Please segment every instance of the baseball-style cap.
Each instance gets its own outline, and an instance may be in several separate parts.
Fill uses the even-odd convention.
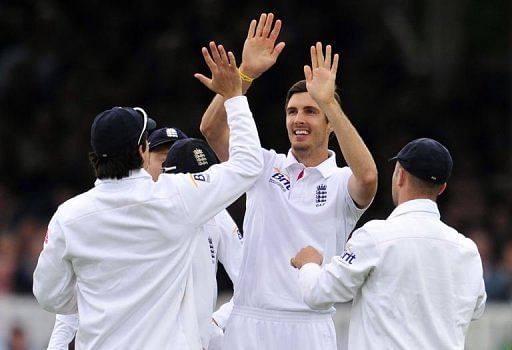
[[[170,149],[163,165],[163,173],[193,173],[202,172],[208,169],[211,165],[219,163],[214,152],[204,140],[193,138],[189,138],[176,141]]]
[[[148,137],[149,149],[151,151],[157,147],[164,144],[169,144],[170,147],[175,141],[183,139],[188,138],[188,136],[178,128],[161,128],[153,131]]]
[[[129,147],[136,147],[140,142],[144,131],[154,129],[156,125],[155,121],[147,116],[146,112],[141,107],[114,107],[114,108],[104,111],[97,115],[94,120],[91,129],[91,145],[94,152],[100,157],[106,158],[120,154]]]
[[[413,175],[425,181],[437,184],[441,184],[446,183],[451,174],[453,165],[452,158],[449,151],[440,143],[430,138],[421,138],[412,141],[403,147],[397,155],[389,160],[397,160],[403,168]]]

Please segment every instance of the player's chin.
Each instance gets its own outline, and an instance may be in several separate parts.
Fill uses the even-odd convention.
[[[310,149],[310,147],[307,143],[303,142],[293,142],[291,143],[292,149],[296,152],[304,152]]]

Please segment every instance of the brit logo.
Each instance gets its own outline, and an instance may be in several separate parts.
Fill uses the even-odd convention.
[[[276,169],[276,172],[272,174],[270,179],[269,180],[270,183],[273,183],[279,186],[283,192],[285,192],[290,189],[290,182],[287,176],[279,172],[279,169],[274,168],[275,171]]]
[[[316,195],[316,207],[319,207],[325,205],[327,197],[327,186],[323,184],[317,186]]]

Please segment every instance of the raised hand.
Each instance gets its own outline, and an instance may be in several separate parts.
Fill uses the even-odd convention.
[[[206,47],[202,47],[202,53],[205,61],[210,70],[212,75],[211,79],[199,73],[193,74],[197,79],[207,87],[213,91],[221,95],[226,99],[236,96],[242,95],[242,84],[236,63],[236,59],[231,51],[227,52],[227,53],[222,45],[216,45],[213,41],[209,43],[210,52]]]
[[[325,49],[325,57],[322,48],[322,43],[317,42],[315,46],[311,46],[310,50],[311,58],[311,66],[305,65],[304,67],[304,71],[306,82],[306,86],[309,93],[319,104],[329,102],[334,99],[334,94],[336,86],[335,82],[338,67],[339,55],[335,54],[333,58],[331,45],[327,45]]]
[[[244,44],[242,55],[242,62],[240,66],[241,71],[253,78],[257,78],[275,64],[276,61],[285,46],[285,42],[280,42],[276,45],[276,41],[281,29],[282,22],[278,19],[273,24],[274,16],[272,13],[267,14],[263,13],[260,17],[259,21],[252,20],[250,24],[247,37]]]

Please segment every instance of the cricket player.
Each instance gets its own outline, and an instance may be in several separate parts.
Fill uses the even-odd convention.
[[[448,150],[436,140],[421,138],[408,143],[393,159],[396,163],[392,179],[392,195],[396,208],[386,220],[373,220],[354,232],[351,239],[347,243],[345,252],[321,267],[323,257],[314,247],[303,248],[291,261],[292,265],[300,269],[299,282],[305,302],[314,309],[329,309],[333,303],[353,300],[349,331],[348,348],[353,349],[464,349],[465,336],[471,320],[479,318],[484,310],[486,295],[480,256],[475,243],[441,221],[436,199],[445,191],[452,168],[452,159]]]
[[[191,267],[201,226],[217,213],[229,205],[253,184],[261,172],[262,164],[259,138],[246,98],[242,96],[242,87],[234,56],[213,42],[201,51],[212,74],[211,80],[200,73],[195,75],[203,84],[225,98],[231,132],[229,158],[227,162],[213,166],[202,174],[162,175],[156,184],[142,166],[148,157],[147,129],[155,125],[141,109],[115,107],[96,116],[91,129],[92,161],[98,178],[94,188],[63,203],[51,219],[46,240],[34,273],[33,292],[41,306],[48,311],[63,314],[80,313],[80,322],[75,343],[77,349],[189,349],[198,350],[202,348],[194,299],[194,281]]]
[[[246,212],[244,222],[244,254],[237,287],[234,293],[234,307],[225,329],[224,346],[226,350],[280,350],[284,349],[305,350],[336,350],[336,337],[332,315],[334,309],[313,310],[303,301],[297,282],[296,272],[289,264],[290,257],[305,245],[317,245],[328,258],[341,252],[350,233],[376,193],[377,183],[377,169],[370,152],[342,109],[335,85],[339,56],[333,55],[331,46],[327,45],[324,50],[320,42],[310,48],[311,65],[304,68],[305,80],[295,83],[288,92],[285,105],[285,122],[291,147],[286,155],[262,148],[264,163],[263,173],[247,193]],[[275,44],[281,25],[278,19],[273,27],[273,14],[262,14],[258,23],[252,20],[244,47],[240,69],[245,91],[254,80],[273,65],[284,47],[284,43]],[[220,159],[227,153],[229,130],[226,126],[222,96],[216,96],[203,116],[201,130]],[[337,167],[335,153],[328,148],[329,137],[334,132],[348,167]]]

